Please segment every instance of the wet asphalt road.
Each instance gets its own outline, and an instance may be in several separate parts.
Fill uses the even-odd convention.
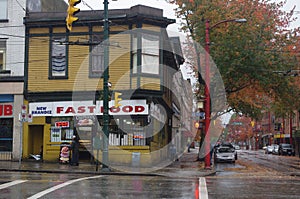
[[[246,198],[261,199],[274,198],[299,198],[300,192],[300,177],[291,174],[300,171],[298,167],[299,159],[292,157],[280,157],[269,155],[259,152],[240,151],[236,164],[220,163],[215,165],[216,171],[216,175],[203,178],[182,178],[158,176],[125,176],[103,175],[65,174],[3,172],[0,173],[0,198],[91,198],[125,198],[127,199],[134,198],[214,198],[218,199],[229,198]]]

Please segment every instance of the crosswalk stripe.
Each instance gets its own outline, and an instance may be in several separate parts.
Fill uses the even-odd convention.
[[[84,180],[92,179],[97,178],[103,177],[103,175],[98,175],[100,176],[94,176],[81,178],[68,181],[67,181],[63,183],[50,188],[36,194],[26,199],[36,199],[41,197],[49,193],[66,186],[70,185],[70,184]]]
[[[208,194],[207,190],[206,181],[204,177],[200,177],[202,178],[199,178],[199,199],[208,199]]]
[[[26,180],[16,180],[11,182],[3,184],[0,185],[0,189],[4,189],[11,186],[22,183],[28,181]]]

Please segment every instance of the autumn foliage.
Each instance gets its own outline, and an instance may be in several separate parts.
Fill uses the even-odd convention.
[[[191,37],[189,38],[205,47],[205,24],[206,20],[210,20],[210,27],[215,27],[210,32],[210,55],[222,77],[227,98],[228,109],[237,112],[241,112],[253,118],[259,118],[262,110],[280,110],[280,112],[287,112],[300,108],[299,98],[300,94],[299,87],[299,79],[295,78],[295,74],[291,75],[290,71],[294,71],[299,69],[299,36],[300,28],[291,28],[290,24],[294,19],[294,9],[289,11],[284,11],[283,6],[286,2],[275,3],[269,0],[169,0],[170,3],[174,3],[178,5],[177,14],[182,20],[182,29]],[[224,20],[246,18],[248,23],[239,24],[230,22],[214,25]],[[214,75],[211,73],[211,90],[218,89],[213,86],[214,82]],[[204,69],[204,57],[199,57],[201,69]],[[193,68],[197,69],[195,60]]]

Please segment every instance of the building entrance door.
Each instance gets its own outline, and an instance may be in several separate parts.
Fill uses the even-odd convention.
[[[29,154],[37,155],[40,154],[41,150],[41,149],[43,146],[44,128],[44,126],[42,125],[30,125],[29,128],[28,151]]]

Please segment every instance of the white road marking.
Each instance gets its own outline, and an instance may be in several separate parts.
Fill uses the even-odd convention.
[[[101,176],[94,176],[81,178],[68,181],[67,181],[63,183],[50,188],[36,194],[26,199],[36,199],[41,197],[49,193],[61,188],[69,185],[73,183],[81,181],[90,179],[103,177],[103,175],[99,175]]]
[[[22,183],[28,181],[26,180],[16,180],[11,182],[3,184],[0,185],[0,189],[3,189],[14,185]]]
[[[199,180],[199,199],[208,199],[208,194],[207,190],[206,181],[204,177],[200,177]]]

